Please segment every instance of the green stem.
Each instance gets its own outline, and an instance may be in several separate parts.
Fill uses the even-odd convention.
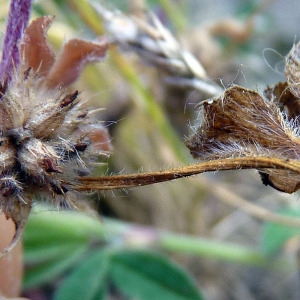
[[[27,247],[43,243],[45,238],[49,244],[52,239],[74,242],[75,240],[86,241],[86,243],[92,240],[98,239],[112,245],[118,240],[119,247],[136,247],[149,249],[149,246],[173,253],[178,253],[192,255],[202,258],[206,258],[234,263],[239,263],[256,266],[267,266],[280,269],[293,269],[291,261],[286,258],[280,258],[268,257],[256,250],[246,247],[221,241],[217,241],[195,236],[165,232],[149,227],[145,227],[115,220],[109,218],[105,218],[101,221],[83,213],[66,211],[57,212],[53,211],[41,211],[39,207],[37,212],[32,214],[29,219],[25,234],[25,253]]]
[[[159,0],[161,6],[162,6],[166,13],[171,23],[175,28],[177,32],[178,32],[186,28],[186,21],[184,17],[181,9],[182,9],[182,5],[181,4],[179,8],[178,6],[179,5],[173,2],[175,1],[167,0]]]
[[[137,229],[138,235],[145,230],[146,236],[150,233],[150,242],[152,237],[155,236],[153,245],[165,251],[197,256],[202,258],[206,257],[215,260],[219,260],[228,262],[239,263],[256,266],[267,266],[282,269],[293,268],[292,264],[287,258],[276,258],[266,256],[254,249],[220,241],[212,240],[196,236],[191,236],[183,234],[164,232],[151,228],[137,226],[127,223],[105,218],[102,226],[103,234],[107,237],[113,233],[113,235],[122,236],[129,236],[134,240],[134,236]],[[148,242],[146,238],[144,246],[140,244],[137,246],[147,249],[149,240]],[[124,242],[126,246],[126,240]]]
[[[199,237],[195,237],[183,235],[166,233],[162,235],[159,244],[162,249],[173,252],[180,252],[178,253],[193,255],[201,257],[206,257],[215,260],[219,260],[236,263],[258,266],[266,265],[282,269],[288,267],[292,267],[290,262],[285,259],[278,259],[270,258],[253,249],[248,248],[233,244],[206,239]]]

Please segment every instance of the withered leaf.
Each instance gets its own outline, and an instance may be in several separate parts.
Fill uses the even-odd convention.
[[[190,138],[186,143],[193,156],[202,160],[208,160],[233,157],[254,156],[267,156],[294,160],[300,158],[300,139],[298,135],[298,123],[294,120],[288,120],[281,111],[274,101],[268,101],[262,97],[259,93],[237,86],[230,87],[220,96],[212,101],[204,102],[201,107],[203,120],[195,135]],[[300,175],[292,172],[283,170],[274,170],[264,169],[259,171],[263,174],[263,183],[268,184],[277,189],[284,192],[291,193],[299,189],[300,185]]]

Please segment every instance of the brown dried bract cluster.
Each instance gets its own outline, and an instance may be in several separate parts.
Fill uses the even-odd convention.
[[[66,89],[78,76],[83,66],[87,62],[103,59],[109,46],[105,39],[93,42],[76,39],[71,40],[64,45],[60,54],[57,59],[47,43],[46,36],[46,31],[52,20],[52,17],[43,17],[32,22],[26,30],[20,48],[22,62],[16,71],[10,76],[10,80],[2,82],[0,88],[0,122],[1,126],[0,145],[0,205],[7,218],[11,218],[15,222],[17,230],[15,237],[7,251],[13,246],[19,237],[27,220],[31,207],[32,199],[34,194],[44,195],[53,200],[58,205],[62,200],[66,203],[72,203],[72,185],[76,183],[76,177],[89,173],[96,159],[100,154],[107,153],[110,149],[109,135],[102,124],[95,124],[92,116],[94,111],[89,110],[85,107],[85,103],[79,97],[78,91],[71,91]]]
[[[195,135],[190,138],[186,144],[194,157],[204,160],[238,157],[263,156],[281,158],[289,160],[300,160],[300,142],[299,121],[300,105],[299,101],[300,93],[299,51],[300,47],[299,42],[289,53],[286,60],[286,71],[287,82],[277,84],[272,88],[267,88],[263,95],[251,90],[236,86],[228,88],[223,94],[216,98],[205,102],[201,106],[202,122]],[[289,171],[264,169],[259,171],[264,183],[284,192],[290,193],[294,192],[300,188],[300,175]]]

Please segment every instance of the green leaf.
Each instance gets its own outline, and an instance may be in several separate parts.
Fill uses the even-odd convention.
[[[74,249],[70,252],[63,256],[54,257],[53,259],[47,262],[42,264],[34,265],[26,269],[23,285],[23,287],[26,291],[26,289],[33,288],[49,282],[60,275],[64,272],[70,267],[78,262],[84,253],[87,249],[87,245],[82,245],[82,246]]]
[[[57,291],[54,297],[54,300],[98,300],[105,299],[106,289],[106,279],[108,271],[109,263],[109,257],[105,251],[96,250],[73,271],[64,281]]]
[[[203,299],[196,285],[187,273],[178,266],[165,258],[156,254],[136,250],[134,251],[125,250],[118,252],[112,256],[111,264],[111,276],[118,289],[127,296],[135,299],[148,300],[164,300],[168,299],[177,300],[198,300]]]
[[[44,263],[51,260],[66,256],[71,252],[73,252],[73,249],[77,249],[85,245],[84,243],[80,243],[76,242],[72,243],[67,242],[65,243],[55,243],[47,245],[48,244],[43,244],[30,246],[26,245],[25,247],[24,258],[25,264],[29,264],[31,265]]]
[[[74,249],[78,249],[88,244],[91,239],[101,238],[102,234],[102,224],[97,218],[92,218],[86,214],[73,211],[51,211],[41,211],[31,214],[23,236],[25,255],[25,262],[31,264],[36,264],[49,261],[55,258],[64,257],[69,253],[72,253]]]
[[[32,213],[29,218],[25,231],[24,238],[24,243],[48,243],[52,241],[56,243],[58,242],[73,241],[86,241],[91,237],[97,237],[101,238],[103,234],[102,229],[102,223],[96,218],[94,218],[86,214],[75,211],[39,211],[36,213]]]
[[[261,244],[263,252],[267,255],[273,255],[277,253],[289,239],[296,236],[300,236],[300,228],[295,228],[278,224],[271,222],[266,222],[263,228],[262,235]],[[300,207],[291,207],[281,210],[279,213],[286,216],[296,217],[300,217]]]

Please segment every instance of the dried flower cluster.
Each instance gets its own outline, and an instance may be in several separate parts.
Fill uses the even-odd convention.
[[[299,66],[299,56],[300,42],[292,48],[287,57],[285,70],[287,82],[279,83],[272,88],[267,88],[263,95],[251,90],[236,86],[229,88],[220,96],[203,103],[201,107],[202,122],[195,135],[187,141],[187,146],[194,157],[204,160],[246,156],[257,156],[274,157],[289,160],[300,160],[300,148],[299,115],[300,111],[299,102],[300,95],[299,90],[300,79]],[[263,183],[285,192],[292,193],[300,188],[300,175],[289,171],[279,170],[260,170]]]
[[[103,124],[96,124],[92,114],[96,111],[88,110],[85,106],[85,102],[80,99],[78,91],[71,91],[66,88],[79,76],[80,71],[85,63],[103,59],[109,46],[105,39],[93,42],[77,39],[70,40],[64,46],[57,59],[47,42],[46,31],[52,20],[52,17],[43,17],[34,21],[26,28],[19,47],[20,55],[20,63],[2,82],[0,88],[0,122],[1,126],[0,147],[0,200],[1,208],[7,217],[12,219],[16,225],[17,232],[10,248],[14,245],[21,233],[31,209],[32,198],[36,194],[43,195],[51,199],[58,205],[62,201],[69,204],[73,202],[71,185],[76,184],[76,178],[88,174],[99,154],[107,153],[110,149],[109,136]]]

